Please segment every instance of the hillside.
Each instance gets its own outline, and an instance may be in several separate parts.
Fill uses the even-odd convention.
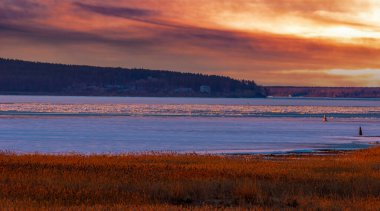
[[[266,87],[266,92],[268,96],[281,97],[286,97],[290,96],[295,97],[320,97],[343,98],[380,98],[380,87],[288,87],[274,86],[272,87]]]
[[[117,68],[73,65],[54,64],[6,59],[0,59],[0,94],[34,94],[69,95],[119,96],[149,96],[206,97],[265,97],[265,90],[251,81],[239,81],[228,77],[220,76],[157,70]]]

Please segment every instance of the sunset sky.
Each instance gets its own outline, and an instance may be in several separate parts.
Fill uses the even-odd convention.
[[[248,79],[264,85],[350,86],[380,86],[380,0],[106,0],[0,0],[0,57],[59,63],[82,64],[105,66],[138,67],[224,75],[239,79]]]

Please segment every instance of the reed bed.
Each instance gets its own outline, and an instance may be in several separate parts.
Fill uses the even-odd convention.
[[[267,210],[291,210],[295,209],[314,210],[380,210],[380,147],[334,155],[319,156],[313,155],[263,156],[222,156],[185,154],[96,155],[46,155],[38,154],[20,155],[9,153],[0,153],[0,209],[17,210],[23,209],[48,210],[102,210],[106,209],[119,210],[177,210],[181,209],[202,210],[242,210],[246,209]]]

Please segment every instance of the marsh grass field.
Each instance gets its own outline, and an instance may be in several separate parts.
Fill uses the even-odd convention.
[[[95,209],[138,210],[176,210],[180,209],[203,210],[217,209],[234,210],[250,209],[265,210],[281,209],[334,210],[380,210],[380,147],[349,152],[336,155],[302,155],[268,156],[260,155],[230,156],[178,154],[81,155],[72,154],[64,155],[20,154],[4,153],[0,154],[0,209],[49,209],[91,210]]]

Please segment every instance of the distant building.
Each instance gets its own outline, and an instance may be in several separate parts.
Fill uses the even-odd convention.
[[[200,88],[200,92],[203,93],[209,93],[207,94],[211,93],[211,89],[210,86],[205,85],[201,85]]]

